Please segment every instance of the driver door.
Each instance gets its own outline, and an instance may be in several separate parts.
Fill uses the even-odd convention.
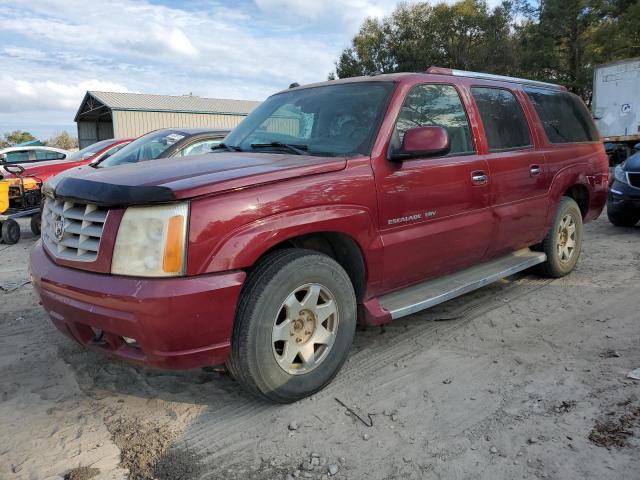
[[[412,88],[407,95],[397,120],[391,148],[399,148],[405,131],[410,128],[425,126],[441,126],[447,131],[450,141],[450,152],[445,156],[412,159],[399,162],[382,159],[375,167],[379,209],[379,223],[384,246],[384,289],[388,291],[465,268],[482,260],[488,248],[494,224],[490,205],[489,168],[487,161],[477,154],[465,108],[455,87],[442,84],[422,84]]]

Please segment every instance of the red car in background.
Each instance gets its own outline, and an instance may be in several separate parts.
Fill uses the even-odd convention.
[[[30,166],[24,163],[25,171],[22,176],[29,177],[35,177],[43,182],[49,178],[59,173],[68,169],[85,165],[94,162],[101,161],[109,157],[131,142],[133,138],[125,139],[110,139],[100,141],[73,153],[63,160],[44,161]],[[7,178],[13,178],[12,174],[8,173],[3,170],[0,174]]]

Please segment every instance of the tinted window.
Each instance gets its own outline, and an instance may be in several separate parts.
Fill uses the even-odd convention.
[[[472,87],[472,93],[479,111],[484,127],[490,151],[527,147],[531,145],[529,129],[522,109],[512,92],[502,89]]]
[[[61,153],[49,151],[37,150],[35,152],[36,160],[60,160],[66,158],[66,155]]]
[[[276,142],[285,143],[301,146],[311,155],[328,156],[345,156],[359,154],[369,155],[382,116],[386,108],[388,99],[394,87],[393,82],[373,81],[342,84],[338,83],[309,88],[295,89],[271,96],[247,116],[225,139],[226,144],[235,146],[247,151],[258,150],[262,153],[283,153],[281,148],[269,149],[254,147],[252,145]]]
[[[29,152],[27,151],[14,151],[16,152],[12,152],[6,153],[6,162],[11,163],[16,163],[25,162],[29,161]]]
[[[560,92],[541,90],[527,90],[528,95],[534,106],[544,127],[547,137],[551,143],[570,143],[599,141],[599,136],[588,111],[585,105],[578,97],[565,92]]]
[[[430,126],[439,126],[444,128],[448,133],[450,141],[450,154],[470,153],[474,151],[468,120],[459,96],[454,87],[447,85],[420,85],[413,88],[407,96],[397,121],[393,143],[395,148],[399,147],[406,131],[411,128]]]

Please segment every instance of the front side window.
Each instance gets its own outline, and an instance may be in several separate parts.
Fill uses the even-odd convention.
[[[495,151],[531,147],[531,141],[529,129],[522,108],[512,92],[504,89],[479,87],[473,87],[471,90],[481,117],[490,151]]]
[[[565,92],[537,89],[526,89],[526,93],[533,104],[543,125],[548,140],[552,143],[578,143],[599,141],[599,135],[596,128],[586,107],[579,97]]]
[[[271,96],[258,107],[226,137],[225,144],[247,151],[259,151],[263,153],[280,153],[284,151],[282,144],[287,144],[310,155],[327,156],[347,156],[359,154],[369,155],[381,119],[394,86],[394,82],[373,81],[369,82],[339,83],[288,91]]]
[[[458,93],[453,86],[447,85],[429,84],[431,85],[419,85],[415,87],[408,93],[398,118],[392,142],[392,148],[399,148],[405,133],[408,129],[429,126],[438,126],[443,128],[447,131],[450,142],[450,149],[449,154],[467,154],[475,151],[465,110]]]
[[[201,154],[211,153],[213,147],[219,144],[222,140],[222,138],[217,139],[209,139],[197,141],[192,144],[187,146],[179,151],[178,155],[182,156],[203,155]]]

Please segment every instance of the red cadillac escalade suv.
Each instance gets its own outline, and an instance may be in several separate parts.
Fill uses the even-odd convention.
[[[290,88],[268,98],[208,155],[74,171],[54,178],[46,185],[41,242],[32,250],[30,264],[33,283],[47,312],[58,329],[85,346],[117,357],[165,368],[184,369],[226,363],[229,372],[250,392],[273,401],[289,403],[320,390],[336,375],[349,353],[357,321],[375,326],[429,307],[535,265],[541,274],[557,278],[572,272],[580,255],[584,223],[597,218],[607,201],[608,159],[586,108],[579,98],[557,85],[432,67],[425,73],[405,73],[346,79]]]

